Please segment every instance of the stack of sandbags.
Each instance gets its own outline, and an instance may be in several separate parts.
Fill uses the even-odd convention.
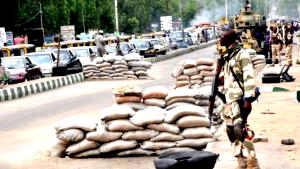
[[[202,86],[207,86],[211,85],[214,77],[213,77],[215,73],[215,60],[206,58],[201,58],[197,59],[197,69],[199,72],[200,77],[204,78],[203,79],[203,83]],[[198,86],[193,86],[196,87]]]
[[[96,65],[97,64],[90,63],[88,64],[83,65],[83,73],[85,78],[90,79],[99,79],[99,74],[100,72]]]
[[[214,73],[215,67],[215,61],[211,59],[204,58],[200,58],[196,60],[186,60],[182,62],[180,62],[174,70],[172,76],[176,78],[176,83],[175,88],[195,88],[207,85],[211,85]]]
[[[76,156],[76,155],[91,149],[97,148],[100,146],[98,142],[87,140],[85,134],[88,132],[92,132],[96,130],[97,125],[96,121],[92,118],[87,116],[79,115],[75,115],[77,116],[72,116],[62,120],[58,122],[54,125],[54,127],[56,131],[56,135],[57,139],[56,143],[52,148],[50,152],[50,156],[57,157],[63,157],[67,155],[70,156]]]
[[[200,149],[205,148],[208,143],[211,139],[213,135],[210,132],[208,128],[210,126],[210,122],[207,114],[204,108],[198,106],[192,105],[182,105],[167,111],[164,121],[169,124],[176,124],[176,126],[180,128],[180,136],[184,137],[183,138],[182,140],[177,140],[176,145],[176,147],[187,147],[191,148]]]
[[[157,106],[163,108],[167,107],[166,106],[166,103],[165,98],[168,94],[168,89],[166,87],[162,86],[151,86],[153,87],[149,87],[144,90],[143,89],[142,95],[143,99],[143,103],[148,106]]]
[[[152,64],[150,62],[144,61],[142,59],[140,55],[136,53],[132,53],[125,56],[117,56],[107,55],[102,58],[98,59],[98,58],[92,61],[84,66],[83,71],[84,74],[87,79],[113,79],[117,80],[132,79],[148,79],[149,77],[147,71],[147,70],[151,68]]]
[[[140,87],[130,86],[122,86],[120,87],[115,87],[113,90],[113,92],[116,104],[125,105],[126,105],[137,111],[145,109],[146,107],[143,103],[142,94],[142,90]]]

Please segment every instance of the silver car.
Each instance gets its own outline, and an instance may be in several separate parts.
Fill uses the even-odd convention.
[[[53,52],[37,52],[33,53],[30,53],[26,55],[32,62],[41,68],[42,73],[43,77],[53,76],[52,75],[52,71],[53,65],[57,57],[55,53]]]

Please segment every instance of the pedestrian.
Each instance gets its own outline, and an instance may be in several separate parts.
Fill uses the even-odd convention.
[[[105,43],[103,37],[103,32],[104,31],[100,30],[95,38],[95,42],[97,47],[97,52],[99,57],[103,57],[105,53],[106,55],[107,53],[105,49]]]
[[[291,23],[288,23],[285,29],[285,33],[284,40],[286,48],[286,53],[287,63],[291,65],[292,65],[292,55],[293,39],[294,29]]]
[[[9,76],[7,72],[6,71],[5,67],[1,64],[1,58],[0,60],[0,89],[2,89],[3,88],[6,83],[7,85],[8,79],[9,81]]]
[[[224,56],[225,62],[223,70],[224,78],[224,93],[226,100],[225,108],[223,114],[222,112],[222,117],[226,124],[226,129],[227,135],[233,147],[233,155],[237,158],[238,162],[238,169],[259,169],[259,165],[256,156],[254,146],[252,140],[248,136],[246,128],[247,120],[252,108],[251,103],[255,98],[256,91],[254,75],[254,70],[249,53],[244,49],[242,44],[239,42],[237,34],[234,30],[230,29],[224,31],[224,33],[220,40],[220,45],[226,47],[226,53]]]
[[[271,35],[270,41],[272,52],[272,65],[270,66],[274,66],[276,62],[276,59],[278,59],[279,64],[281,61],[280,51],[281,39],[280,41],[281,36],[279,30],[280,29],[276,26],[272,26],[270,27],[271,33],[270,31]]]
[[[120,56],[124,56],[124,55],[120,46],[120,40],[118,35],[116,38],[116,43],[117,55]]]

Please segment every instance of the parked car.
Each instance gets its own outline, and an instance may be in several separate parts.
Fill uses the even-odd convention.
[[[89,63],[90,57],[92,55],[97,55],[96,48],[94,48],[90,46],[88,47],[72,47],[67,49],[69,49],[75,53],[76,57],[78,57],[80,61],[82,64],[86,64]]]
[[[32,62],[41,68],[42,73],[43,77],[45,77],[52,76],[53,70],[53,65],[57,57],[55,53],[53,52],[37,52],[33,53],[30,53],[26,55]]]
[[[64,75],[76,73],[82,72],[82,65],[80,61],[76,56],[72,50],[68,49],[60,49],[59,59],[58,66],[57,65],[57,57],[54,63],[53,70],[53,75]],[[52,51],[57,55],[58,55],[58,51],[56,50]]]
[[[142,40],[138,42],[137,45],[140,53],[138,53],[146,58],[149,57],[154,57],[158,55],[155,53],[155,49],[153,45],[150,41],[151,40]]]
[[[162,43],[159,39],[150,39],[150,42],[153,46],[155,50],[155,53],[161,55],[165,55],[167,51],[167,49]]]
[[[8,83],[14,83],[23,82],[29,80],[38,79],[42,77],[42,73],[40,67],[39,67],[35,64],[33,64],[31,60],[27,57],[21,56],[12,56],[10,57],[2,57],[1,59],[2,65],[8,69],[9,74],[10,74]]]
[[[183,40],[183,36],[182,31],[174,31],[170,33],[170,37],[176,40],[177,46],[180,48],[186,48],[191,45],[193,45],[193,40],[192,42],[191,35],[190,36],[189,32],[184,32],[184,42]]]

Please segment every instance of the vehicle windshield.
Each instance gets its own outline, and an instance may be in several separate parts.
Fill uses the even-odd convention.
[[[88,57],[89,55],[89,49],[87,48],[85,49],[75,49],[73,50],[76,54],[78,57]]]
[[[70,56],[68,55],[70,55],[68,51],[66,50],[60,50],[59,58],[62,60],[69,60]],[[56,50],[55,51],[55,52],[58,56],[58,51]]]
[[[9,69],[20,69],[25,68],[25,63],[23,58],[1,58],[2,63],[1,64],[5,67]]]
[[[154,45],[160,45],[160,41],[158,40],[151,40],[151,43]]]
[[[150,48],[150,47],[149,43],[141,41],[138,45],[140,49],[141,48]]]
[[[182,32],[171,32],[170,37],[173,38],[182,38]]]
[[[41,64],[52,63],[51,61],[50,54],[37,54],[35,55],[28,55],[28,56],[33,63],[37,64]]]
[[[105,46],[105,48],[108,53],[113,53],[111,54],[117,53],[116,47],[114,46]]]

